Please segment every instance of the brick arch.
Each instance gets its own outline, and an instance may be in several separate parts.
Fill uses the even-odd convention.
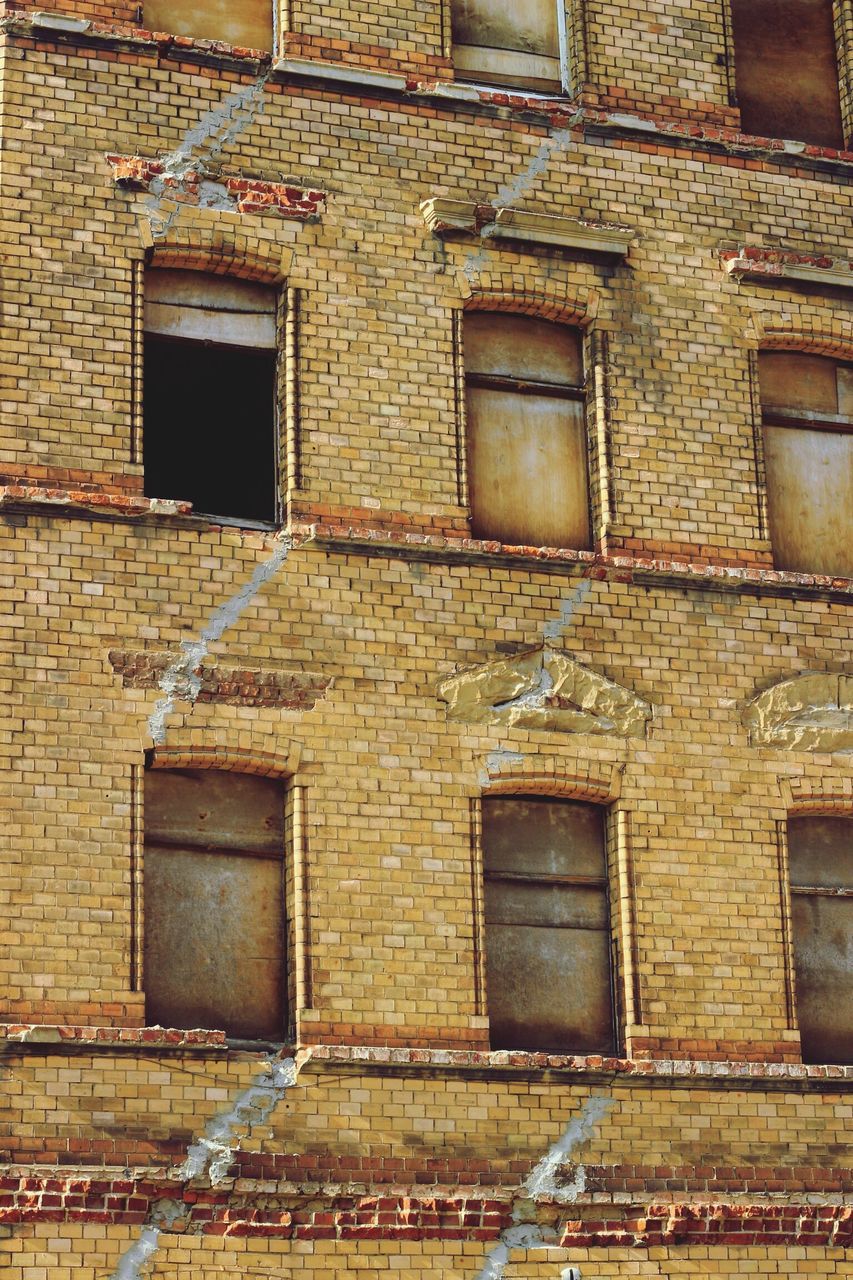
[[[553,283],[521,272],[501,273],[480,272],[474,280],[463,275],[461,281],[464,311],[483,310],[521,314],[583,328],[591,324],[596,315],[598,296],[594,291],[586,289],[567,290]]]
[[[172,268],[233,276],[272,285],[282,285],[286,280],[293,255],[276,245],[258,241],[253,245],[248,245],[243,237],[197,227],[191,233],[183,234],[179,231],[148,249],[145,263],[152,268]]]
[[[274,777],[288,777],[293,775],[298,764],[298,749],[288,742],[287,753],[236,747],[202,746],[188,742],[172,746],[151,748],[145,754],[147,768],[160,769],[183,769],[202,770],[213,769]]]
[[[853,362],[853,326],[840,322],[829,327],[819,327],[803,323],[796,326],[765,326],[759,334],[757,345],[759,350],[776,350],[799,351]]]
[[[618,767],[598,764],[585,767],[581,762],[569,771],[557,757],[551,760],[536,754],[510,763],[505,771],[489,772],[483,783],[481,793],[484,797],[499,795],[519,795],[554,796],[607,805],[617,800],[620,793],[621,773]]]

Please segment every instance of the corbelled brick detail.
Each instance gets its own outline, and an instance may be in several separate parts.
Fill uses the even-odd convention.
[[[211,180],[203,172],[191,170],[178,176],[169,173],[165,165],[160,160],[116,155],[107,155],[116,184],[132,191],[149,192],[154,181],[161,185],[163,196],[167,199],[171,191],[181,204],[201,205],[205,182],[221,188],[223,200],[230,201],[236,212],[243,214],[257,214],[274,213],[291,220],[308,221],[321,217],[326,201],[326,193],[293,185],[225,175]]]
[[[331,677],[303,671],[259,670],[201,665],[192,675],[180,674],[174,694],[179,698],[189,697],[198,702],[224,702],[232,705],[273,707],[296,710],[310,710],[331,685]],[[124,688],[148,689],[160,687],[164,673],[174,667],[178,654],[145,651],[110,650],[109,659],[114,671],[121,676]],[[198,691],[190,684],[200,679]]]

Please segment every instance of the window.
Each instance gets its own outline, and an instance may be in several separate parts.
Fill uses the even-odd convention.
[[[745,133],[797,140],[822,146],[842,147],[844,143],[840,106],[838,69],[833,20],[833,0],[732,0],[732,10],[737,100]]]
[[[483,801],[483,833],[487,994],[492,1048],[607,1054],[615,1050],[603,810],[587,803],[531,797],[492,798]]]
[[[464,335],[468,437],[469,483],[473,536],[513,545],[538,545],[587,549],[591,546],[581,344],[579,331],[556,323],[507,314],[473,312],[465,316]]]
[[[152,269],[146,274],[144,324],[144,483],[146,496],[190,500],[197,512],[226,519],[275,522],[278,511],[276,416],[276,291],[268,286],[227,277],[180,270]]]
[[[525,0],[521,4],[514,0],[452,0],[452,35],[454,67],[459,75],[483,83],[494,83],[510,86],[514,85],[559,92],[561,87],[560,56],[557,0]]]
[[[775,567],[787,570],[840,575],[853,574],[853,366],[823,356],[786,352],[760,352],[759,365],[769,523]]]
[[[799,816],[788,819],[788,834],[793,943],[798,1015],[804,1061],[842,1064],[853,1063],[853,1001],[851,997],[851,976],[853,972],[853,816]]]
[[[270,50],[273,45],[273,0],[143,0],[143,24],[148,30],[165,32],[176,35],[222,41],[234,46]]]
[[[148,769],[145,777],[143,902],[144,916],[143,965],[147,1023],[173,1027],[222,1029],[235,1038],[283,1040],[285,1032],[284,805],[283,785],[279,780],[224,771]]]

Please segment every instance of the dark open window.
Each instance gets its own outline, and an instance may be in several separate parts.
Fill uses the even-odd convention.
[[[744,131],[756,135],[792,139],[823,146],[840,147],[844,144],[840,106],[838,69],[833,18],[833,0],[732,0],[732,9],[737,99]]]
[[[511,314],[473,312],[465,316],[464,335],[468,437],[469,484],[474,536],[514,545],[539,545],[585,549],[591,547],[581,342],[578,330],[550,322]]]
[[[269,50],[273,48],[273,0],[143,0],[142,23],[149,30],[166,32],[170,34],[221,41],[235,46]]]
[[[146,772],[144,804],[144,980],[147,1023],[174,1027],[223,1029],[234,1038],[282,1040],[286,1030],[284,872],[284,786],[279,780],[216,770],[150,770]]]
[[[796,352],[761,352],[759,362],[769,523],[775,566],[785,570],[842,575],[853,575],[853,366],[829,358]]]
[[[452,0],[452,34],[454,67],[460,76],[483,83],[493,83],[559,92],[561,83],[557,0],[468,0]]]
[[[804,1061],[845,1064],[853,1062],[853,816],[796,816],[788,820],[788,835],[797,1008]]]
[[[603,811],[595,806],[579,802],[530,797],[493,797],[483,801],[486,967],[491,1046],[496,1048],[606,1054],[615,1048],[611,971],[611,953]]]
[[[272,522],[277,519],[278,493],[276,421],[276,292],[268,286],[205,273],[160,269],[146,274],[144,372],[144,482],[146,496],[190,500],[196,512],[227,519]]]

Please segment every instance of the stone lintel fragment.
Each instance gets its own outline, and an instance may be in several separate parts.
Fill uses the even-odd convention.
[[[273,69],[278,74],[299,78],[321,79],[346,84],[386,89],[397,92],[403,92],[407,86],[406,76],[340,63],[333,63],[311,59],[285,57],[276,61]]]
[[[736,279],[748,279],[756,283],[774,284],[784,279],[827,286],[853,289],[853,261],[835,257],[817,250],[807,253],[745,246],[735,250],[723,250],[720,255],[725,272]]]
[[[624,258],[628,253],[633,232],[629,228],[587,223],[572,218],[505,207],[481,206],[473,202],[444,197],[434,197],[421,202],[420,210],[429,231],[439,236],[462,232],[480,235],[484,239],[508,239]]]
[[[798,750],[832,752],[853,751],[853,676],[835,673],[808,673],[781,682],[765,690],[750,703],[743,714],[743,722],[749,731],[751,744]]]
[[[442,680],[438,688],[438,698],[447,704],[447,718],[470,723],[494,724],[556,732],[644,736],[647,723],[652,715],[651,707],[632,692],[581,665],[568,654],[547,643],[513,658],[485,664]]]
[[[72,34],[79,34],[88,31],[92,25],[90,20],[75,17],[65,14],[46,11],[36,11],[31,18],[33,26],[50,30]]]

